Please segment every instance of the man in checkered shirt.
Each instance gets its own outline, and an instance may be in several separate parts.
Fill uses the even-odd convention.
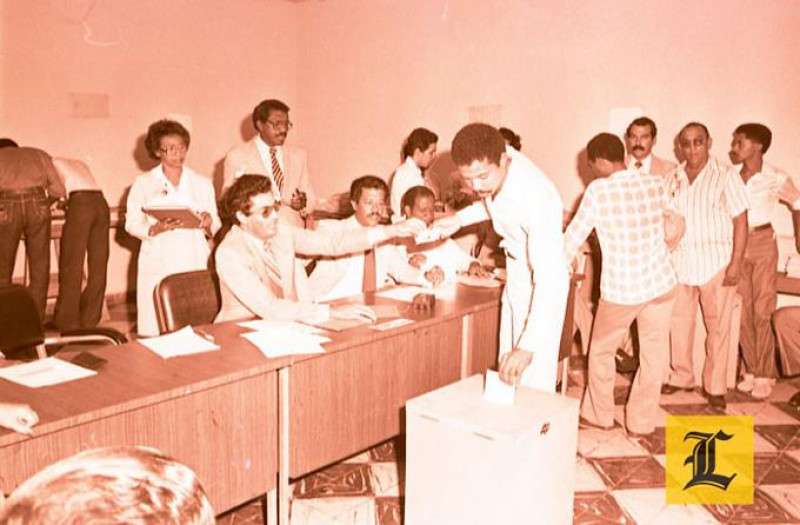
[[[665,238],[664,215],[669,205],[662,176],[644,175],[634,169],[626,170],[624,146],[619,138],[609,133],[600,133],[588,143],[587,150],[590,167],[598,178],[588,185],[576,214],[565,233],[566,260],[572,261],[581,245],[593,229],[597,231],[603,258],[600,298],[594,324],[589,355],[589,371],[588,386],[581,408],[581,424],[585,426],[611,430],[614,420],[615,350],[625,337],[632,322],[637,320],[640,340],[640,366],[635,375],[626,409],[625,422],[630,435],[644,435],[654,431],[662,380],[669,358],[669,326],[674,302],[677,279],[670,262],[669,250]]]

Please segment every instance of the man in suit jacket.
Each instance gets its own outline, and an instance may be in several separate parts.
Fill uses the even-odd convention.
[[[631,122],[625,133],[625,140],[627,152],[626,165],[627,169],[635,169],[641,173],[665,176],[670,173],[677,167],[676,163],[655,156],[652,152],[657,140],[657,129],[653,120],[647,117],[639,117]]]
[[[267,319],[291,321],[323,322],[331,318],[352,319],[362,317],[375,320],[374,312],[362,305],[335,306],[312,304],[306,281],[305,268],[296,260],[296,253],[311,255],[330,255],[358,252],[393,237],[414,235],[424,229],[424,224],[416,218],[392,225],[368,228],[355,232],[326,233],[296,228],[285,223],[277,214],[281,203],[275,199],[269,177],[247,174],[237,179],[224,195],[222,205],[223,218],[233,226],[218,247],[215,258],[217,271],[220,279],[222,306],[216,320],[221,321],[257,316]]]
[[[318,301],[325,301],[358,294],[364,291],[373,291],[395,282],[412,284],[439,283],[445,279],[441,268],[435,268],[423,272],[408,263],[404,247],[389,242],[381,244],[374,249],[374,253],[354,252],[342,257],[327,257],[318,261],[309,279],[313,300]],[[338,221],[321,221],[318,226],[318,231],[345,232],[355,235],[364,230],[379,225],[386,207],[388,192],[386,182],[376,176],[368,175],[352,181],[350,193],[351,203],[355,212],[353,216],[347,219]],[[369,272],[370,263],[374,271]],[[369,261],[370,256],[374,264]]]
[[[230,187],[234,180],[244,174],[259,174],[269,177],[272,181],[273,191],[276,200],[284,205],[280,211],[280,216],[292,225],[303,227],[305,218],[315,207],[316,199],[307,166],[307,156],[305,150],[285,145],[287,135],[292,126],[288,113],[290,108],[280,100],[270,99],[261,102],[254,109],[252,117],[253,123],[259,134],[251,140],[232,149],[226,156],[224,163],[224,176],[223,189]]]

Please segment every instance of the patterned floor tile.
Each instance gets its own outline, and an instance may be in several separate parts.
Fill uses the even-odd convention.
[[[344,463],[367,463],[371,461],[371,457],[369,451],[365,451],[355,455],[342,461]]]
[[[732,525],[773,524],[789,524],[800,523],[794,516],[785,510],[771,497],[766,493],[757,488],[754,493],[754,503],[750,505],[706,505],[705,507],[715,518],[724,523]]]
[[[606,524],[635,525],[635,520],[621,507],[610,493],[606,492],[598,492],[596,493],[576,493],[573,508],[573,523],[583,525]]]
[[[770,397],[770,402],[787,402],[794,394],[798,392],[798,386],[788,381],[782,380],[777,382],[773,389],[772,395]]]
[[[595,429],[579,431],[579,442],[578,446],[579,452],[582,456],[594,458],[605,457],[617,457],[646,456],[648,453],[642,446],[629,440],[622,429],[616,427],[610,431],[593,430]]]
[[[779,450],[792,449],[796,449],[800,448],[800,426],[796,425],[756,425],[754,429],[756,433],[771,443]]]
[[[372,448],[368,451],[372,461],[377,462],[389,462],[396,461],[404,456],[404,452],[403,448],[404,444],[403,440],[398,438],[387,441],[377,446]]]
[[[629,439],[637,443],[651,454],[666,454],[666,431],[665,427],[657,427],[653,433],[643,436],[634,438],[629,436]]]
[[[606,458],[593,458],[588,461],[596,470],[605,484],[610,489],[648,488],[665,487],[665,470],[652,456],[644,457]]]
[[[324,470],[310,475],[298,481],[294,490],[294,499],[302,499],[336,497],[371,496],[372,491],[369,465],[338,463]]]
[[[678,416],[701,415],[720,415],[719,411],[711,407],[706,401],[701,403],[679,404],[666,404],[662,403],[663,408],[668,414]]]
[[[796,419],[777,408],[772,403],[756,402],[751,403],[732,403],[728,405],[727,415],[748,415],[753,416],[754,425],[798,424]]]
[[[800,407],[796,407],[792,406],[787,403],[772,403],[773,406],[794,420],[791,424],[800,424]]]
[[[720,522],[701,506],[695,505],[667,505],[665,499],[665,491],[661,489],[630,489],[612,491],[612,494],[620,506],[634,519],[637,524],[669,525],[682,524],[705,524],[714,525]]]
[[[296,500],[292,502],[291,508],[290,521],[291,525],[331,525],[339,523],[334,516],[327,514],[320,506],[324,508],[326,504],[318,505],[319,500]]]
[[[760,483],[762,478],[770,471],[773,465],[781,453],[766,453],[764,454],[754,454],[753,465],[754,473],[753,473],[756,484]]]
[[[575,476],[575,492],[595,492],[607,490],[606,484],[590,462],[580,457],[576,463]]]
[[[377,523],[376,516],[375,502],[373,498],[358,498],[364,500],[359,504],[345,509],[341,512],[334,515],[337,523],[352,525],[374,525]]]
[[[779,452],[779,449],[769,440],[765,438],[760,434],[754,431],[753,440],[753,453],[768,453]]]
[[[404,502],[402,498],[376,498],[375,502],[376,520],[376,525],[402,525],[403,521],[403,514]]]
[[[800,484],[793,484],[789,485],[765,485],[758,488],[767,494],[783,508],[793,515],[794,519],[800,519]]]
[[[374,494],[379,497],[383,496],[394,497],[400,496],[400,480],[397,463],[375,463],[370,466],[371,482]]]
[[[696,388],[693,392],[678,392],[668,395],[661,395],[659,402],[661,405],[688,404],[699,404],[708,405],[705,399]]]
[[[759,478],[759,486],[763,485],[790,484],[800,483],[800,464],[789,456],[785,454],[781,454],[772,464],[764,476]]]
[[[217,517],[216,525],[235,525],[258,524],[262,523],[263,517],[263,513],[260,501],[255,501],[244,505],[222,515]]]
[[[800,463],[800,450],[787,450],[784,454],[792,458],[797,462]]]

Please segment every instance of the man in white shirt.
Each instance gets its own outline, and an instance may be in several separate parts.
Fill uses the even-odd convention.
[[[674,163],[656,156],[651,152],[657,141],[657,130],[655,122],[647,117],[639,117],[630,123],[625,134],[625,141],[627,150],[626,167],[630,169],[634,169],[640,173],[664,176],[670,173],[678,166]]]
[[[320,232],[290,226],[277,215],[281,203],[274,198],[269,177],[246,174],[236,180],[223,196],[222,215],[230,230],[219,245],[215,254],[216,269],[219,276],[222,305],[216,322],[255,316],[269,319],[315,323],[324,322],[331,318],[375,318],[374,313],[364,305],[347,305],[331,306],[312,303],[304,267],[297,259],[296,254],[315,255],[334,255],[363,250],[393,237],[414,235],[424,230],[424,224],[415,219],[392,225],[363,228],[358,231]]]
[[[742,299],[740,334],[740,345],[746,369],[743,380],[736,386],[738,390],[750,393],[755,399],[765,399],[770,396],[777,374],[775,363],[775,343],[771,321],[777,302],[777,275],[778,247],[771,221],[772,214],[779,201],[779,190],[788,178],[784,173],[764,162],[763,157],[771,145],[772,133],[766,126],[756,123],[747,123],[737,127],[733,134],[732,155],[741,163],[735,166],[745,184],[749,205],[748,215],[749,233],[740,276],[738,291]]]
[[[565,256],[567,261],[573,260],[592,229],[597,232],[603,256],[600,299],[591,338],[588,384],[581,411],[581,424],[607,430],[613,427],[615,411],[614,394],[615,370],[613,353],[633,322],[637,321],[641,344],[639,368],[633,381],[625,412],[625,422],[629,435],[651,434],[655,427],[661,383],[669,357],[669,322],[671,318],[677,282],[666,241],[663,216],[669,204],[662,177],[639,173],[635,170],[625,168],[623,143],[616,135],[601,133],[588,142],[587,151],[590,168],[598,176],[586,189],[579,208],[565,232]]]
[[[662,393],[671,394],[680,390],[693,391],[694,381],[692,350],[698,300],[707,331],[706,344],[706,359],[703,372],[703,390],[712,408],[725,409],[727,358],[731,328],[733,305],[747,239],[747,193],[741,178],[732,167],[722,163],[709,155],[712,141],[705,124],[690,122],[679,132],[679,146],[686,160],[667,179],[668,193],[677,212],[685,218],[686,230],[672,256],[679,282],[671,329],[671,371],[668,381],[662,386]]]
[[[444,279],[440,269],[434,269],[423,272],[407,263],[403,246],[388,241],[377,246],[372,250],[363,250],[346,252],[336,257],[324,257],[318,260],[309,278],[309,282],[312,298],[316,301],[328,301],[343,297],[374,291],[390,284],[399,283],[422,285],[429,283],[438,284]],[[351,203],[355,213],[349,219],[321,221],[316,228],[320,232],[350,232],[354,234],[366,228],[371,228],[380,224],[385,210],[388,191],[385,181],[375,176],[367,175],[354,180],[351,185],[350,193]]]
[[[317,201],[308,170],[306,151],[284,144],[293,125],[289,118],[289,107],[279,100],[269,99],[261,102],[253,110],[252,121],[259,134],[249,141],[234,148],[227,154],[224,163],[224,174],[223,189],[227,189],[235,179],[244,174],[260,174],[271,178],[275,198],[283,204],[280,214],[283,219],[295,226],[303,227],[306,218],[317,205]]]
[[[510,384],[521,384],[549,392],[555,391],[559,346],[567,299],[569,281],[562,234],[563,208],[560,197],[551,180],[529,159],[506,144],[498,129],[486,124],[475,123],[463,127],[454,138],[451,150],[453,160],[463,178],[481,199],[456,214],[435,221],[433,227],[447,237],[463,226],[491,219],[494,229],[502,239],[507,258],[507,280],[501,303],[500,352],[499,369],[501,379]]]
[[[482,266],[480,262],[472,257],[450,238],[422,244],[407,243],[408,260],[411,265],[425,271],[439,268],[443,273],[445,280],[454,281],[458,272],[463,272],[468,275],[483,278],[490,278],[494,275]],[[414,186],[405,193],[401,201],[404,217],[421,219],[428,227],[434,222],[434,193],[428,188],[424,186]]]
[[[408,189],[415,186],[424,186],[432,183],[425,178],[424,173],[431,165],[436,155],[438,138],[436,134],[424,128],[415,128],[404,142],[403,152],[404,162],[396,169],[391,182],[391,193],[390,204],[392,212],[392,220],[396,222],[402,220],[402,211],[401,199]]]

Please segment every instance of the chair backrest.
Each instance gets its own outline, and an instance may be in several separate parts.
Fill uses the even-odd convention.
[[[156,315],[160,333],[164,334],[175,331],[188,325],[196,325],[212,323],[220,309],[221,301],[217,275],[209,269],[175,274],[166,277],[156,287],[154,296]]]
[[[44,342],[44,333],[38,311],[34,301],[27,288],[18,284],[0,286],[0,349],[12,349],[37,346]]]

